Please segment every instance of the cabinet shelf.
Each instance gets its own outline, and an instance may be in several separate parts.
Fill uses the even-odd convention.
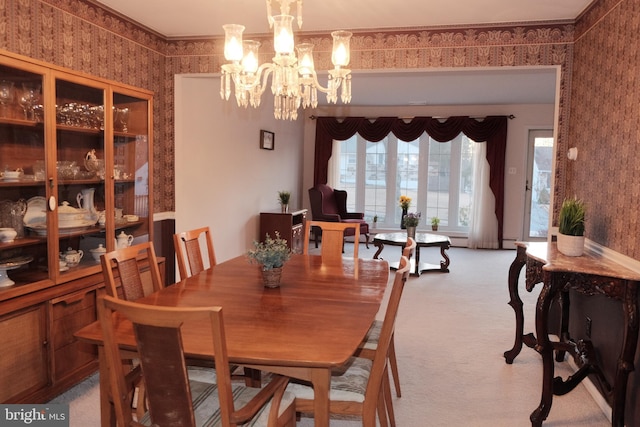
[[[104,133],[104,130],[100,129],[84,127],[74,126],[71,125],[57,124],[56,129],[60,131],[87,134],[96,135],[100,135]]]
[[[46,181],[44,180],[23,179],[17,180],[4,180],[0,179],[0,188],[7,187],[27,187],[40,186],[44,185]]]
[[[16,239],[12,242],[0,242],[0,251],[28,246],[37,244],[41,244],[44,241],[46,241],[46,237],[31,236],[27,236],[27,237]]]
[[[4,117],[0,117],[0,125],[7,125],[18,126],[35,128],[37,127],[42,128],[45,126],[42,122],[31,120],[12,118]]]

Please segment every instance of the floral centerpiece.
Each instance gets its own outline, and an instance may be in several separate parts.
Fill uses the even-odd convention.
[[[282,268],[289,259],[291,255],[291,251],[286,240],[281,238],[279,232],[275,231],[275,238],[273,238],[267,233],[263,242],[254,241],[254,248],[247,252],[250,262],[259,264],[263,273],[264,282],[267,287],[279,287]]]
[[[419,212],[410,212],[412,213],[408,213],[405,217],[405,226],[408,227],[417,227],[420,221],[421,217],[421,213]]]

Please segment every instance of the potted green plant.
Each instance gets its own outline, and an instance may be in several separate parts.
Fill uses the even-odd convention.
[[[558,251],[568,256],[581,256],[584,250],[584,244],[585,216],[586,208],[583,201],[575,197],[565,199],[562,204],[559,216],[559,232],[557,242]]]
[[[278,192],[278,199],[281,206],[281,209],[283,213],[284,213],[288,212],[288,208],[290,200],[291,194],[289,191],[284,191],[284,190]]]
[[[379,215],[374,215],[373,220],[373,227],[374,229],[377,228],[378,216]]]
[[[265,286],[270,287],[279,287],[283,265],[290,259],[291,253],[288,243],[285,239],[280,238],[280,234],[276,230],[274,239],[267,233],[263,242],[254,241],[254,248],[247,252],[250,262],[260,264]]]
[[[431,223],[432,231],[437,231],[439,226],[440,220],[437,216],[435,216],[431,218]]]

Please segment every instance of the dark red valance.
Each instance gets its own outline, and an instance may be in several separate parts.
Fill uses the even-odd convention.
[[[315,161],[314,168],[314,184],[327,184],[327,174],[328,162],[331,156],[333,140],[347,140],[357,133],[367,140],[373,142],[379,142],[391,133],[403,141],[412,141],[417,139],[425,132],[432,138],[440,142],[447,142],[458,136],[461,132],[474,141],[487,142],[487,152],[486,157],[490,166],[490,185],[496,200],[495,212],[498,220],[498,235],[499,247],[502,249],[504,205],[504,179],[507,126],[507,116],[489,116],[481,120],[463,116],[455,116],[442,121],[431,117],[416,117],[407,122],[402,119],[394,117],[380,117],[373,121],[363,117],[352,117],[339,120],[334,117],[318,117],[316,127]]]

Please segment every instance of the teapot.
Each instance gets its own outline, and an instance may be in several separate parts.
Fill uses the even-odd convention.
[[[61,259],[65,261],[69,267],[73,267],[79,264],[84,254],[82,250],[74,250],[70,247],[63,253]]]
[[[133,235],[128,235],[123,231],[117,236],[116,241],[116,243],[117,249],[121,249],[129,247],[132,244],[134,237]]]

